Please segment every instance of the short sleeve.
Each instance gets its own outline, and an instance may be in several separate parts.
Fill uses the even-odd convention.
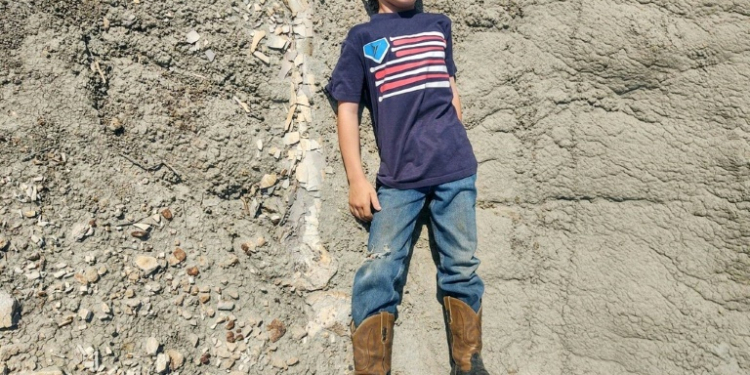
[[[454,61],[453,56],[452,30],[452,25],[450,20],[448,17],[444,27],[446,43],[445,58],[447,69],[449,76],[454,77],[457,71]]]
[[[350,33],[342,45],[340,57],[332,73],[330,81],[326,87],[326,91],[335,99],[340,102],[344,101],[349,102],[360,102],[362,95],[365,79],[364,63],[360,47],[357,42]]]

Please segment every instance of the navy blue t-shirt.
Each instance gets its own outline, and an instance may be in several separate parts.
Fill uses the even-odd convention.
[[[452,54],[451,21],[447,16],[413,10],[397,13],[372,14],[371,21],[352,27],[342,45],[341,55],[326,89],[336,101],[363,102],[370,111],[381,162],[377,177],[379,183],[393,188],[408,189],[437,185],[471,176],[477,172],[477,162],[465,130],[452,103],[453,95],[449,79],[457,73]]]

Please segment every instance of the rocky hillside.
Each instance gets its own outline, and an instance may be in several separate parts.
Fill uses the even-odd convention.
[[[24,0],[0,0],[0,374],[225,374],[350,374],[349,295],[353,275],[366,253],[367,230],[348,214],[346,180],[338,150],[333,106],[323,91],[348,28],[368,19],[363,1],[327,0]],[[484,304],[484,358],[494,375],[675,374],[738,375],[750,372],[750,94],[750,2],[739,0],[562,1],[438,0],[423,3],[425,11],[447,13],[453,20],[455,54],[466,127],[480,163],[478,204],[480,273],[487,286]],[[449,368],[440,306],[437,301],[428,226],[420,224],[395,339],[395,375],[448,374]],[[370,124],[362,124],[364,164],[371,178],[379,166]]]

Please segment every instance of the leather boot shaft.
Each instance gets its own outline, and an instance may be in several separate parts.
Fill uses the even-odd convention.
[[[390,375],[393,339],[393,330],[395,319],[393,314],[386,312],[381,312],[365,319],[356,329],[352,328],[352,339],[354,359],[355,375]]]
[[[451,366],[453,375],[486,375],[488,374],[484,367],[481,356],[482,344],[482,329],[481,320],[482,308],[476,313],[469,305],[458,299],[450,297],[444,297],[443,301],[446,313],[449,332],[449,347],[452,361]]]

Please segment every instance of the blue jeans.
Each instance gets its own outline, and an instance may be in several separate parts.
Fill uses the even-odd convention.
[[[476,174],[463,179],[430,187],[403,190],[380,186],[376,189],[381,210],[374,212],[370,228],[367,258],[355,274],[352,295],[352,317],[356,327],[369,316],[384,311],[397,315],[397,307],[401,301],[401,291],[405,283],[407,260],[412,244],[412,235],[420,212],[429,198],[430,223],[438,254],[437,277],[438,295],[458,298],[478,312],[484,290],[484,284],[476,272],[480,262],[475,256],[477,241],[475,208],[476,198]]]

